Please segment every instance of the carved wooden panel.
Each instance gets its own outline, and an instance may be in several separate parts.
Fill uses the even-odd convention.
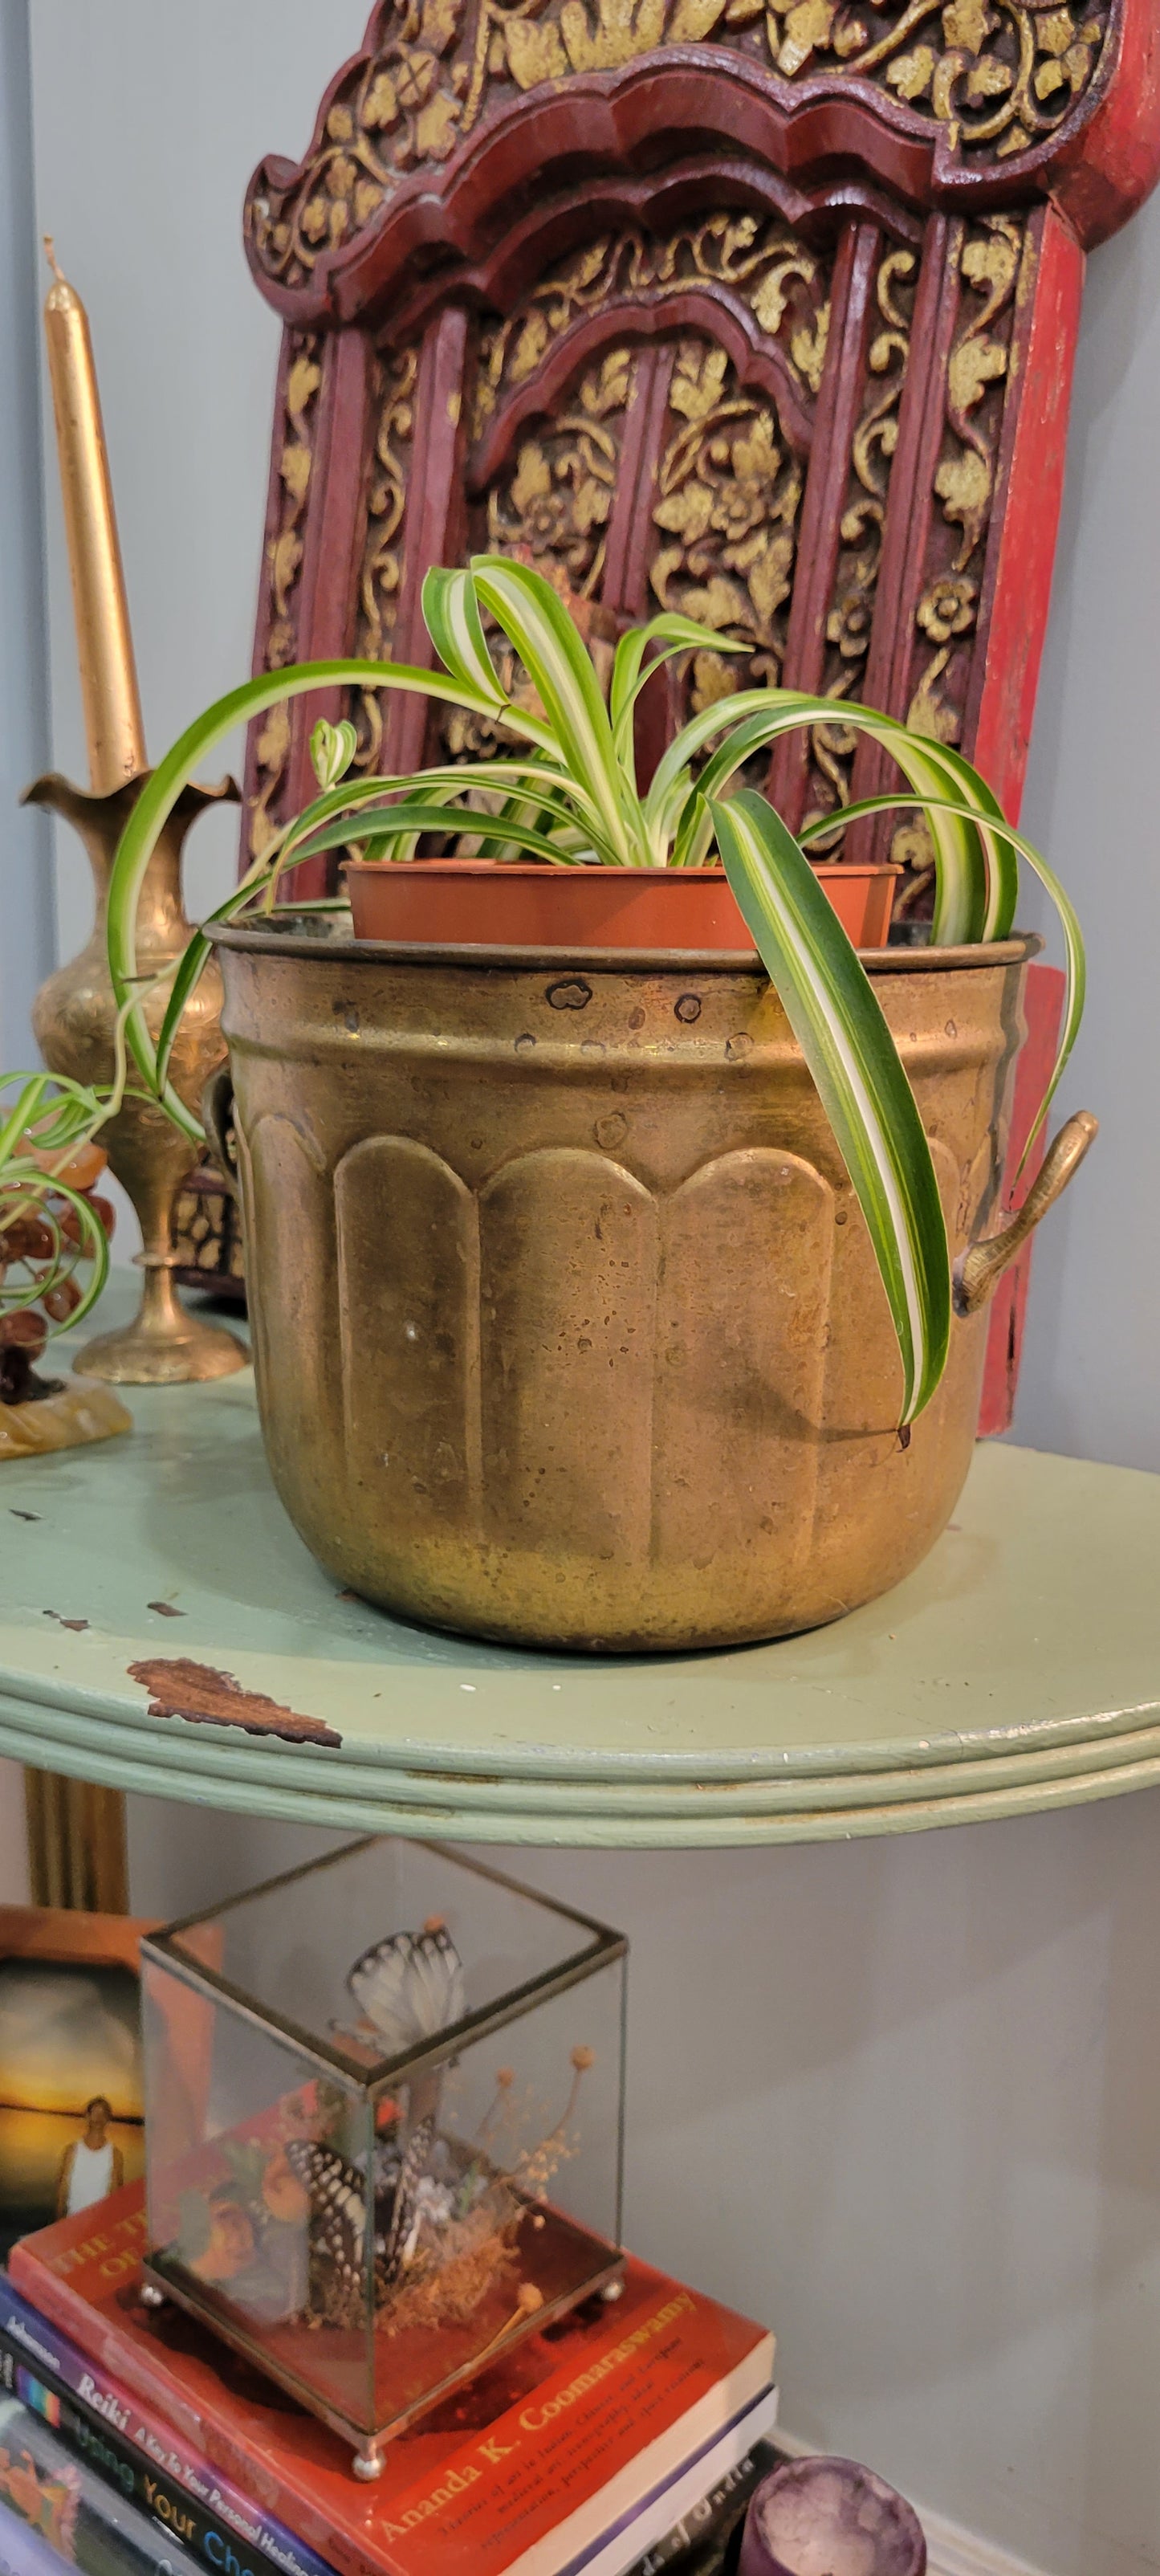
[[[450,302],[404,343],[359,329],[328,334],[324,369],[338,375],[336,351],[357,341],[365,398],[344,501],[331,498],[326,538],[350,562],[350,592],[311,649],[428,658],[417,601],[426,564],[483,548],[516,551],[548,571],[605,634],[660,607],[679,607],[749,649],[745,657],[704,652],[657,684],[640,717],[644,757],[691,710],[763,680],[815,687],[836,699],[835,721],[780,753],[773,784],[791,819],[833,810],[838,851],[841,808],[878,778],[839,717],[842,698],[863,693],[949,741],[961,741],[973,686],[992,503],[1002,450],[1021,273],[1035,278],[1035,218],[918,222],[901,208],[803,205],[766,176],[766,206],[719,205],[679,224],[621,220],[545,267],[505,314]],[[264,660],[286,658],[295,596],[311,587],[298,527],[309,488],[311,456],[299,430],[276,460],[280,516],[267,548]],[[352,705],[363,764],[407,765],[433,744],[475,756],[496,742],[487,726],[381,702],[372,691]],[[249,847],[255,853],[303,781],[290,749],[314,715],[304,709],[261,727],[253,744]],[[334,404],[314,356],[298,353],[287,381],[329,420]],[[927,854],[921,830],[885,823],[875,837],[923,876]],[[407,501],[419,454],[422,524]]]
[[[924,219],[870,186],[803,192],[758,169],[719,174],[721,202],[705,204],[706,174],[685,161],[660,180],[617,187],[598,179],[565,227],[580,243],[551,258],[552,208],[523,219],[475,273],[481,300],[411,277],[406,329],[371,321],[294,335],[272,489],[258,660],[275,665],[290,649],[429,660],[418,600],[426,566],[483,548],[517,551],[551,572],[598,636],[664,606],[679,606],[749,650],[744,657],[702,652],[647,693],[639,719],[644,765],[689,710],[764,680],[815,688],[835,699],[835,721],[778,751],[771,783],[790,820],[833,811],[832,854],[862,855],[870,842],[910,864],[920,902],[929,853],[920,827],[889,820],[842,835],[841,807],[885,782],[880,759],[841,724],[841,699],[861,695],[970,750],[976,736],[994,581],[994,501],[1013,452],[1045,230],[1054,220],[1045,210]],[[356,718],[361,763],[409,768],[439,739],[445,753],[495,747],[488,727],[370,694],[343,708]],[[257,728],[250,755],[248,849],[255,853],[307,786],[303,746],[318,706],[302,703]],[[328,488],[325,509],[300,407],[307,386]],[[497,288],[522,274],[531,281],[498,304]],[[667,209],[691,194],[701,201],[678,222]],[[346,379],[342,458],[335,443]]]
[[[1160,148],[1156,13],[1148,0],[1041,6],[1041,0],[773,0],[379,0],[362,51],[335,75],[303,163],[264,162],[246,200],[247,247],[259,286],[286,319],[257,659],[351,648],[426,658],[418,601],[425,563],[481,544],[523,547],[615,622],[676,598],[751,648],[748,664],[707,654],[648,713],[655,735],[690,701],[764,674],[819,688],[836,700],[835,721],[779,754],[775,784],[793,818],[841,807],[882,775],[874,753],[854,750],[839,704],[856,691],[969,750],[983,740],[1016,797],[1046,598],[1083,246],[1121,223],[1153,182]],[[303,781],[302,746],[313,708],[269,720],[251,748],[249,844],[256,847]],[[358,710],[362,759],[419,757],[426,716],[369,701]],[[987,647],[996,619],[1012,658],[1013,757],[988,679]],[[922,836],[886,823],[857,834],[922,865]]]
[[[301,658],[307,647],[299,635],[300,583],[303,554],[302,528],[313,466],[319,391],[322,379],[320,334],[289,329],[285,335],[276,396],[273,470],[271,476],[263,557],[255,668],[279,669]],[[291,741],[290,716],[285,708],[275,708],[250,737],[246,790],[250,854],[259,855],[276,831],[270,805],[280,803]]]
[[[833,720],[778,748],[770,783],[789,820],[832,813],[831,855],[894,851],[911,872],[903,902],[923,906],[928,854],[920,828],[895,816],[842,828],[842,807],[887,783],[882,758],[843,725],[842,701],[863,697],[970,751],[1017,812],[1047,610],[1085,250],[1126,221],[1160,167],[1160,13],[1149,0],[548,0],[379,0],[362,51],[335,74],[303,162],[263,162],[246,199],[246,246],[258,287],[283,318],[256,666],[351,650],[427,663],[419,596],[425,569],[482,547],[521,550],[567,589],[598,655],[620,626],[669,603],[701,618],[746,655],[701,654],[653,682],[641,700],[639,752],[646,767],[690,706],[768,678],[832,698]],[[245,854],[309,791],[309,725],[344,702],[332,691],[266,719],[250,739]],[[435,742],[455,754],[488,748],[487,728],[374,694],[353,706],[361,762],[405,771]]]
[[[867,656],[870,649],[901,398],[906,379],[919,266],[918,249],[887,241],[873,243],[873,288],[853,422],[841,452],[834,457],[833,507],[838,543],[824,613],[824,655],[810,679],[820,692],[837,701],[864,697]],[[812,730],[802,791],[795,800],[795,821],[835,813],[850,802],[855,736],[841,723],[840,706],[834,722]],[[819,845],[831,856],[840,845],[838,833]],[[807,760],[804,744],[795,753],[800,774]]]
[[[471,136],[542,91],[621,71],[663,51],[676,68],[708,46],[739,82],[785,94],[871,104],[897,147],[920,143],[944,182],[959,167],[980,173],[1041,167],[1063,135],[1085,122],[1111,68],[1122,14],[1107,0],[1076,6],[1031,0],[910,0],[909,6],[865,5],[863,0],[677,0],[509,0],[387,0],[372,13],[364,52],[337,77],[304,164],[263,164],[248,203],[248,230],[256,266],[270,284],[292,289],[310,284],[329,254],[380,224],[384,209],[423,165],[447,165]]]
[[[414,346],[388,352],[376,368],[369,434],[370,448],[364,498],[364,523],[359,554],[356,614],[352,641],[355,653],[370,660],[390,659],[399,606],[401,577],[401,542],[409,475],[413,466],[413,435],[418,353]],[[382,750],[383,700],[377,692],[364,692],[354,713],[359,739],[355,766],[374,771]]]

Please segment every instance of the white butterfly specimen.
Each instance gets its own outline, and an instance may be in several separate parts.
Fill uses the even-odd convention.
[[[352,1965],[345,1982],[362,2015],[361,2037],[373,2036],[389,2058],[423,2046],[461,2018],[465,2009],[464,1969],[458,1952],[442,1918],[432,1917],[419,1933],[398,1932],[372,1946]]]

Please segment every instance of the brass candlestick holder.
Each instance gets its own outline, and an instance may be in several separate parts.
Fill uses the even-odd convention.
[[[227,1375],[249,1363],[245,1346],[227,1329],[185,1312],[174,1286],[173,1218],[177,1199],[202,1151],[154,1103],[131,1095],[100,1134],[112,1170],[125,1189],[141,1222],[144,1282],[140,1308],[132,1324],[88,1342],[75,1363],[77,1372],[124,1385],[202,1381]],[[97,906],[92,934],[78,956],[47,979],[35,999],[32,1023],[48,1069],[90,1085],[113,1080],[116,1007],[107,961],[105,924],[109,880],[118,841],[150,771],[143,770],[107,794],[81,790],[54,772],[28,787],[23,800],[51,810],[73,823],[89,853]],[[181,851],[190,826],[209,805],[239,800],[236,784],[229,778],[213,789],[186,787],[161,837],[142,886],[137,919],[138,960],[143,976],[157,975],[178,960],[191,933],[181,895]],[[170,1064],[170,1083],[187,1106],[196,1111],[205,1082],[225,1057],[220,1028],[221,983],[212,961],[184,1013]],[[144,1003],[146,1020],[155,1037],[160,1027],[167,997],[161,988]]]

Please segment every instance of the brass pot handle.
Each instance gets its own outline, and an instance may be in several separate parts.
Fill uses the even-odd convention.
[[[1055,1203],[1077,1170],[1099,1130],[1095,1115],[1082,1110],[1069,1118],[1052,1143],[1022,1206],[995,1235],[969,1247],[954,1266],[954,1303],[956,1313],[964,1318],[978,1311],[1048,1209]]]
[[[209,1077],[201,1095],[201,1110],[208,1138],[227,1191],[236,1201],[239,1196],[236,1172],[236,1157],[230,1152],[229,1137],[233,1108],[233,1088],[230,1067],[225,1062]]]

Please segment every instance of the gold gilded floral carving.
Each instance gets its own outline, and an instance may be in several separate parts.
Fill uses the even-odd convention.
[[[621,299],[648,307],[694,287],[725,288],[749,305],[761,333],[777,344],[805,400],[817,394],[825,358],[828,325],[827,270],[822,256],[802,244],[780,219],[722,211],[660,239],[633,227],[590,243],[542,280],[515,313],[485,336],[481,345],[472,430],[477,437],[492,417],[502,397],[533,377],[555,341],[572,323]]]
[[[605,564],[607,532],[617,488],[625,414],[634,395],[637,361],[630,347],[616,345],[586,372],[570,403],[551,419],[537,422],[519,444],[515,466],[488,490],[473,535],[488,551],[513,555],[542,571],[564,597],[599,665],[607,649],[593,625],[599,625],[598,597]],[[451,710],[442,721],[442,736],[452,757],[490,757],[508,740],[493,724],[459,710]],[[493,636],[493,653],[505,689],[534,703],[530,685],[511,651]]]
[[[892,245],[880,260],[876,280],[877,319],[867,350],[867,383],[851,446],[850,469],[831,604],[825,628],[827,650],[821,683],[822,693],[837,700],[860,695],[864,665],[870,644],[891,468],[898,437],[898,411],[909,357],[911,323],[918,267],[914,252]],[[812,729],[811,770],[806,809],[809,819],[840,809],[850,803],[852,766],[857,740],[850,728],[839,721]],[[840,822],[821,845],[831,856],[843,830]]]
[[[460,32],[464,0],[396,0],[382,15],[376,51],[361,58],[329,107],[320,140],[290,189],[285,194],[261,181],[246,205],[246,223],[262,266],[270,276],[296,282],[309,275],[321,250],[334,247],[366,228],[405,173],[417,164],[445,159],[464,128],[464,106],[472,75],[467,62],[449,58]]]
[[[358,612],[354,650],[361,659],[388,659],[397,616],[401,575],[401,531],[406,499],[408,452],[411,444],[418,352],[413,349],[391,354],[382,362],[375,438],[367,498],[367,521],[359,579]],[[355,766],[373,768],[378,764],[383,728],[382,692],[365,691],[354,713],[358,734]]]
[[[690,703],[696,711],[746,686],[778,682],[784,650],[784,610],[792,589],[797,521],[803,484],[803,462],[785,445],[776,411],[763,394],[744,392],[723,349],[693,336],[679,344],[670,385],[669,409],[683,424],[672,434],[661,458],[653,520],[663,540],[651,563],[651,586],[663,610],[680,612],[749,647],[748,659],[705,651],[693,656]]]
[[[1049,139],[1089,88],[1108,33],[1112,0],[1044,5],[1044,0],[871,0],[693,0],[478,0],[471,16],[461,0],[388,0],[377,20],[373,50],[357,62],[329,108],[322,136],[298,176],[283,190],[267,171],[247,205],[247,220],[259,263],[269,276],[292,284],[308,277],[320,252],[344,242],[374,222],[386,200],[416,165],[443,162],[490,106],[580,74],[614,71],[665,47],[704,44],[733,53],[795,85],[814,76],[878,87],[914,127],[939,135],[947,152],[976,166],[1015,156]]]
[[[316,412],[322,377],[319,334],[291,333],[284,401],[284,434],[278,469],[279,491],[278,523],[266,545],[264,575],[269,595],[269,613],[263,667],[272,670],[288,666],[296,657],[296,598],[303,553],[301,530],[311,473]],[[290,744],[290,721],[285,706],[274,709],[262,722],[255,741],[255,790],[250,800],[250,854],[260,857],[275,833],[270,808],[282,779]]]
[[[925,106],[944,127],[951,149],[991,147],[997,159],[1023,152],[1049,135],[1089,82],[1104,39],[1106,17],[1063,7],[1016,7],[1008,0],[992,7],[987,0],[951,0],[939,9],[908,9],[902,14],[909,28],[937,16],[938,30],[886,62],[885,79],[898,96],[913,106]],[[865,56],[850,63],[850,70],[872,67]]]
[[[632,393],[636,365],[630,348],[617,346],[584,378],[575,408],[565,411],[520,445],[515,473],[488,497],[488,542],[493,551],[529,553],[534,559],[551,558],[565,571],[570,589],[583,599],[596,593],[604,566],[606,532],[616,488],[620,449],[620,427]]]
[[[223,1279],[244,1281],[244,1265],[236,1202],[221,1185],[206,1187],[195,1175],[196,1185],[181,1193],[175,1204],[173,1248],[179,1277],[193,1277],[209,1286]]]
[[[926,653],[908,710],[909,723],[936,739],[953,744],[959,740],[971,637],[975,628],[984,554],[994,490],[1017,280],[1023,241],[1022,224],[1006,216],[988,217],[964,231],[958,266],[966,292],[948,363],[944,446],[933,484],[942,509],[934,528],[925,581],[914,616]]]

